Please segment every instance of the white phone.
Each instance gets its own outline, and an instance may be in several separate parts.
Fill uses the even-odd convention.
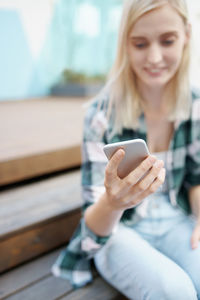
[[[110,160],[112,156],[117,150],[121,148],[125,151],[125,155],[121,162],[120,163],[118,169],[118,175],[120,178],[124,178],[126,176],[140,164],[150,153],[147,146],[145,141],[141,139],[135,139],[131,140],[108,144],[103,147],[103,149],[108,159]]]

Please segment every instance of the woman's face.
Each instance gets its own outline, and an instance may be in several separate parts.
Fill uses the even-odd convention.
[[[150,87],[161,88],[165,86],[175,74],[180,64],[182,57],[183,48],[188,39],[188,33],[186,33],[186,29],[183,21],[180,15],[168,4],[147,13],[140,17],[134,25],[130,33],[128,40],[128,54],[131,67],[135,74],[140,84]]]

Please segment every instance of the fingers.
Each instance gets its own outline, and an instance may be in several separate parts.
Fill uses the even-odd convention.
[[[160,181],[161,182],[162,182],[163,174],[164,171],[160,174],[161,169],[163,168],[164,164],[162,160],[157,160],[151,169],[148,173],[138,184],[138,189],[142,191],[146,191],[154,181],[153,188],[155,187],[156,188]],[[157,178],[156,182],[154,182],[156,178]]]
[[[143,160],[141,164],[126,177],[124,181],[124,185],[127,185],[132,186],[136,184],[141,178],[143,176],[153,167],[153,165],[156,161],[156,157],[151,155],[144,160]]]
[[[120,201],[120,206],[127,208],[132,207],[138,204],[142,200],[150,194],[155,192],[164,181],[165,179],[165,170],[163,167],[164,163],[160,160],[157,160],[155,156],[150,155],[134,170],[130,174],[124,178],[120,179],[117,174],[118,167],[120,163],[124,157],[125,153],[123,149],[118,149],[115,153],[110,160],[107,165],[105,173],[105,179],[104,184],[109,198],[116,201]]]
[[[158,174],[157,178],[156,179],[149,187],[149,192],[152,193],[156,192],[157,189],[163,184],[165,179],[166,171],[163,167]]]
[[[140,203],[141,201],[142,200],[151,194],[156,192],[159,187],[163,184],[165,179],[166,171],[163,167],[159,172],[157,177],[156,178],[149,186],[146,190],[142,190],[138,191],[137,203],[136,204]]]
[[[200,224],[196,225],[196,226],[192,234],[191,241],[191,245],[192,249],[197,249],[199,244],[200,236]]]
[[[106,167],[105,174],[105,182],[109,182],[116,178],[117,174],[117,170],[120,163],[124,157],[125,153],[126,152],[122,149],[120,149],[116,151],[109,161]]]

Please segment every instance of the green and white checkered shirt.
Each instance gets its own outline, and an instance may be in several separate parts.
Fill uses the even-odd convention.
[[[187,213],[191,213],[188,198],[188,188],[200,184],[200,96],[196,92],[192,92],[191,114],[189,120],[185,121],[176,122],[174,134],[171,140],[169,148],[167,152],[167,163],[169,195],[172,205],[177,205]],[[123,129],[122,133],[111,137],[110,130],[112,124],[108,123],[103,109],[99,108],[97,100],[90,105],[85,118],[82,151],[82,194],[84,201],[83,211],[90,205],[97,201],[104,190],[104,173],[107,160],[103,151],[103,146],[108,143],[139,138],[146,140],[146,135],[147,131],[143,113],[139,118],[139,130]],[[92,281],[92,275],[90,267],[91,259],[98,250],[105,244],[109,237],[101,237],[97,236],[87,228],[83,217],[78,227],[66,249],[60,255],[52,268],[53,274],[69,280],[74,287],[80,287]],[[125,211],[121,219],[124,224],[131,219],[134,213],[134,208]]]

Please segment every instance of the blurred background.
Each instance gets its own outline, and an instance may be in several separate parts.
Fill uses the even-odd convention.
[[[111,0],[107,1],[95,0],[0,0],[0,83],[0,101],[38,97],[49,94],[53,85],[60,81],[64,70],[68,69],[90,75],[105,75],[108,71],[113,61],[116,46],[117,32],[121,10],[122,0]],[[195,0],[187,0],[188,4],[194,36],[193,41],[193,57],[191,77],[194,84],[198,84],[198,80],[200,73],[200,38],[199,34],[200,22],[200,2]]]
[[[121,0],[115,0],[104,1],[100,0],[11,0],[0,0],[0,69],[0,100],[3,101],[11,99],[31,98],[49,94],[51,87],[60,80],[64,69],[69,69],[89,75],[101,75],[106,74],[112,64],[116,42],[116,32],[118,27],[121,10]]]

